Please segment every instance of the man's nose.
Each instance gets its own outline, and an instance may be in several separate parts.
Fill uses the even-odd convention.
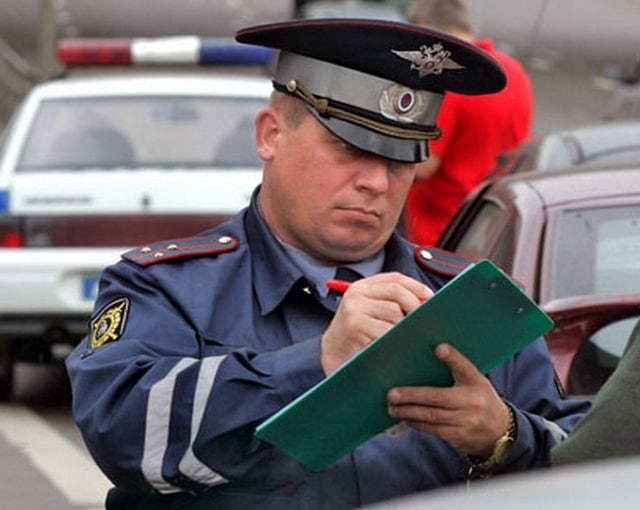
[[[386,160],[382,158],[370,157],[364,162],[362,170],[358,173],[357,182],[358,186],[376,193],[383,193],[387,191],[389,184],[389,166]]]

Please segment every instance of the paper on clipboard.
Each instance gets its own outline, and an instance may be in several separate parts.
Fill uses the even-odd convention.
[[[257,428],[255,436],[281,449],[313,471],[321,471],[373,436],[397,424],[387,413],[386,394],[391,387],[418,385],[447,386],[453,383],[450,370],[432,354],[434,347],[441,342],[448,342],[466,355],[482,373],[486,373],[552,328],[553,322],[504,272],[488,260],[483,260],[466,269],[438,291],[430,299],[377,339],[328,377],[276,413]]]

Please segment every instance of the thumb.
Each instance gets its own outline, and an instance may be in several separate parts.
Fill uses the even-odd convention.
[[[479,378],[485,377],[481,373],[471,361],[451,345],[444,343],[437,345],[434,352],[437,358],[448,366],[451,371],[455,384],[469,385]]]

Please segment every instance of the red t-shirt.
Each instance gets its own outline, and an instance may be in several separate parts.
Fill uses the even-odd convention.
[[[430,177],[415,183],[409,193],[406,205],[406,238],[420,245],[434,244],[438,239],[465,198],[495,167],[498,154],[513,149],[528,139],[530,135],[533,112],[533,93],[530,80],[521,64],[514,58],[497,50],[490,39],[475,41],[478,46],[493,56],[503,67],[507,76],[507,85],[498,93],[474,96],[446,93],[437,120],[442,132],[441,138],[429,143],[430,153],[438,155],[442,161],[437,171]]]

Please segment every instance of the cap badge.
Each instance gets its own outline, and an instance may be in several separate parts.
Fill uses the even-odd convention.
[[[417,70],[420,78],[430,75],[440,75],[445,70],[465,69],[460,65],[450,58],[451,52],[447,50],[440,43],[436,43],[431,46],[422,45],[418,51],[407,51],[391,50],[391,52],[404,59],[410,61],[412,70]]]
[[[424,108],[422,98],[413,90],[405,86],[394,84],[385,89],[380,96],[379,103],[380,113],[385,117],[398,122],[410,123],[417,122],[424,112]]]

